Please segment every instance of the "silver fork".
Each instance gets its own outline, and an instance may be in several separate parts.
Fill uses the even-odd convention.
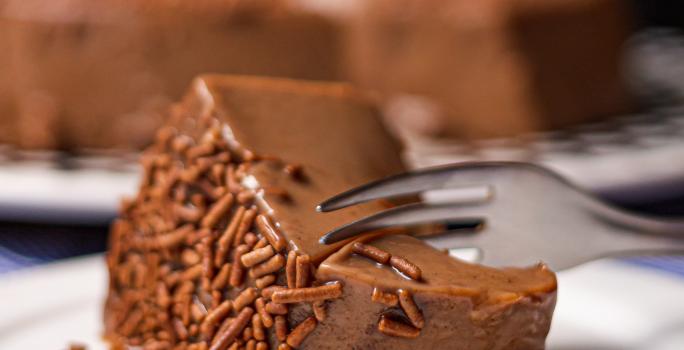
[[[472,162],[405,173],[360,186],[326,200],[316,208],[321,212],[327,212],[373,200],[394,198],[451,189],[485,188],[484,195],[476,200],[458,200],[445,203],[428,201],[400,206],[380,212],[335,229],[319,239],[322,244],[329,244],[373,230],[393,226],[407,226],[437,222],[448,223],[449,227],[466,228],[458,231],[420,237],[438,249],[477,248],[480,252],[478,262],[493,266],[523,266],[542,261],[555,270],[562,270],[593,260],[609,256],[684,253],[684,219],[661,219],[628,212],[609,205],[550,170],[533,164],[517,162]]]

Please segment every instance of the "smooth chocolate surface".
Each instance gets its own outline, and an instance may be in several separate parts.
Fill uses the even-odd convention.
[[[542,265],[528,268],[514,268],[496,269],[457,260],[424,244],[415,238],[401,234],[367,239],[365,242],[397,256],[407,257],[423,270],[423,278],[419,281],[413,281],[386,265],[381,266],[373,261],[352,253],[350,245],[345,247],[319,265],[317,277],[322,280],[341,280],[347,286],[344,297],[331,304],[330,313],[340,315],[340,319],[322,325],[311,337],[309,341],[313,348],[334,349],[325,339],[332,336],[339,341],[336,346],[341,347],[414,349],[439,347],[453,349],[543,349],[545,336],[549,329],[554,306],[557,286],[555,275]],[[371,301],[370,295],[375,288],[391,293],[398,290],[407,290],[412,292],[425,318],[425,325],[416,339],[406,339],[386,336],[375,332],[368,334],[363,331],[375,327],[376,317],[380,314],[391,314],[395,309]]]
[[[224,125],[225,133],[235,142],[258,155],[276,157],[277,161],[256,163],[248,172],[255,178],[257,187],[267,189],[263,198],[289,239],[293,249],[310,254],[316,260],[332,248],[318,244],[321,233],[360,217],[385,208],[377,202],[328,214],[316,214],[314,208],[324,199],[347,189],[403,170],[399,155],[399,146],[386,132],[377,116],[377,111],[349,86],[342,84],[305,84],[285,80],[277,81],[244,77],[225,79],[210,76],[195,81],[195,90],[209,92],[199,94],[203,108],[211,109]],[[282,170],[283,164],[294,164],[302,168],[302,179],[294,178]],[[286,190],[288,198],[284,199],[277,194],[268,194],[270,188]]]
[[[502,299],[540,293],[546,293],[554,291],[556,287],[556,281],[553,273],[543,266],[528,268],[513,268],[497,269],[469,263],[454,258],[422,243],[419,239],[403,235],[393,235],[371,240],[370,244],[397,256],[409,257],[412,262],[421,267],[423,274],[420,281],[413,281],[400,274],[393,268],[386,265],[380,267],[374,262],[366,258],[351,253],[349,246],[345,247],[327,260],[319,268],[319,274],[343,272],[363,282],[387,289],[407,289],[415,291],[443,293],[464,296],[474,296],[483,297],[482,302],[496,302]]]

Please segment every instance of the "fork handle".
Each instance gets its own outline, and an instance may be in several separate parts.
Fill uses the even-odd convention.
[[[611,206],[602,201],[597,200],[594,198],[584,198],[584,204],[593,214],[597,219],[608,225],[618,228],[626,229],[648,235],[668,236],[674,239],[680,239],[684,240],[684,220],[680,219],[666,219],[653,217],[631,212]]]
[[[608,255],[654,255],[677,254],[684,254],[684,234],[677,236],[638,232],[634,231],[629,232],[625,231],[621,237],[617,237],[611,242],[605,242],[605,247],[608,248]]]
[[[684,220],[665,220],[631,213],[609,206],[602,202],[591,201],[590,206],[598,220],[611,227],[610,235],[605,238],[613,241],[603,243],[608,247],[613,247],[612,251],[628,253],[661,254],[670,253],[684,253]]]

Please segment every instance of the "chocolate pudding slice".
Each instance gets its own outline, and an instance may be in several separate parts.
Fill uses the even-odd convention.
[[[556,129],[605,119],[617,114],[634,112],[635,102],[630,93],[624,72],[625,46],[634,26],[635,16],[628,1],[616,0],[487,0],[473,1],[378,0],[360,2],[350,30],[351,79],[364,87],[378,90],[402,105],[407,93],[410,101],[419,96],[420,105],[431,105],[423,113],[434,113],[435,125],[423,126],[443,136],[472,139],[509,137],[531,132]],[[400,116],[414,123],[425,122],[404,114]]]
[[[374,105],[347,85],[261,78],[210,75],[197,78],[183,101],[171,109],[167,125],[158,132],[156,143],[146,150],[141,162],[145,171],[138,196],[123,203],[120,218],[113,224],[108,257],[110,288],[105,310],[106,337],[115,346],[140,346],[151,349],[407,349],[420,349],[438,346],[451,349],[543,349],[556,297],[556,276],[543,265],[524,268],[495,269],[463,262],[431,247],[402,231],[370,232],[354,240],[327,246],[318,244],[319,237],[332,228],[383,209],[391,203],[374,202],[326,214],[315,213],[314,207],[322,200],[347,189],[403,170],[396,142],[385,131]]]

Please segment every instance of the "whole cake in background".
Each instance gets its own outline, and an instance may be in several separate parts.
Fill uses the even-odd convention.
[[[140,346],[144,349],[317,349],[489,349],[526,350],[543,349],[556,299],[556,276],[543,265],[497,269],[457,260],[402,231],[374,232],[326,247],[317,241],[322,234],[335,227],[386,208],[389,203],[374,202],[325,214],[316,213],[314,207],[322,200],[351,187],[403,171],[395,141],[386,133],[374,106],[347,85],[249,77],[205,76],[196,79],[183,101],[172,108],[168,124],[158,132],[156,142],[146,150],[141,162],[145,171],[138,195],[123,204],[119,219],[113,224],[107,256],[110,283],[105,312],[106,338],[115,346]]]
[[[395,0],[352,1],[334,0],[210,0],[188,1],[162,0],[0,0],[0,49],[4,54],[0,56],[0,143],[40,149],[138,148],[151,142],[153,131],[162,121],[163,111],[198,73],[223,73],[287,77],[301,79],[350,81],[366,89],[375,90],[387,102],[390,120],[397,114],[422,122],[436,120],[425,129],[434,134],[472,139],[516,135],[531,131],[554,129],[599,119],[634,108],[621,73],[624,43],[631,30],[632,15],[625,0],[480,0]],[[415,104],[396,102],[421,100],[422,112],[413,114]]]
[[[361,86],[379,90],[386,97],[395,98],[396,106],[409,105],[400,101],[421,101],[410,105],[428,105],[436,120],[435,124],[423,126],[428,131],[453,137],[478,138],[510,136],[532,131],[555,129],[631,111],[634,106],[628,92],[622,70],[625,42],[632,30],[633,20],[629,0],[556,0],[550,1],[528,0],[377,0],[360,2],[360,14],[352,28],[351,48],[352,76]],[[404,118],[399,107],[397,115]]]
[[[149,143],[155,129],[161,124],[161,114],[170,102],[179,98],[194,76],[207,72],[280,76],[308,79],[335,80],[340,78],[338,31],[330,21],[298,10],[282,1],[207,0],[189,1],[161,0],[0,0],[0,141],[26,148],[59,149],[92,148],[137,148]]]

